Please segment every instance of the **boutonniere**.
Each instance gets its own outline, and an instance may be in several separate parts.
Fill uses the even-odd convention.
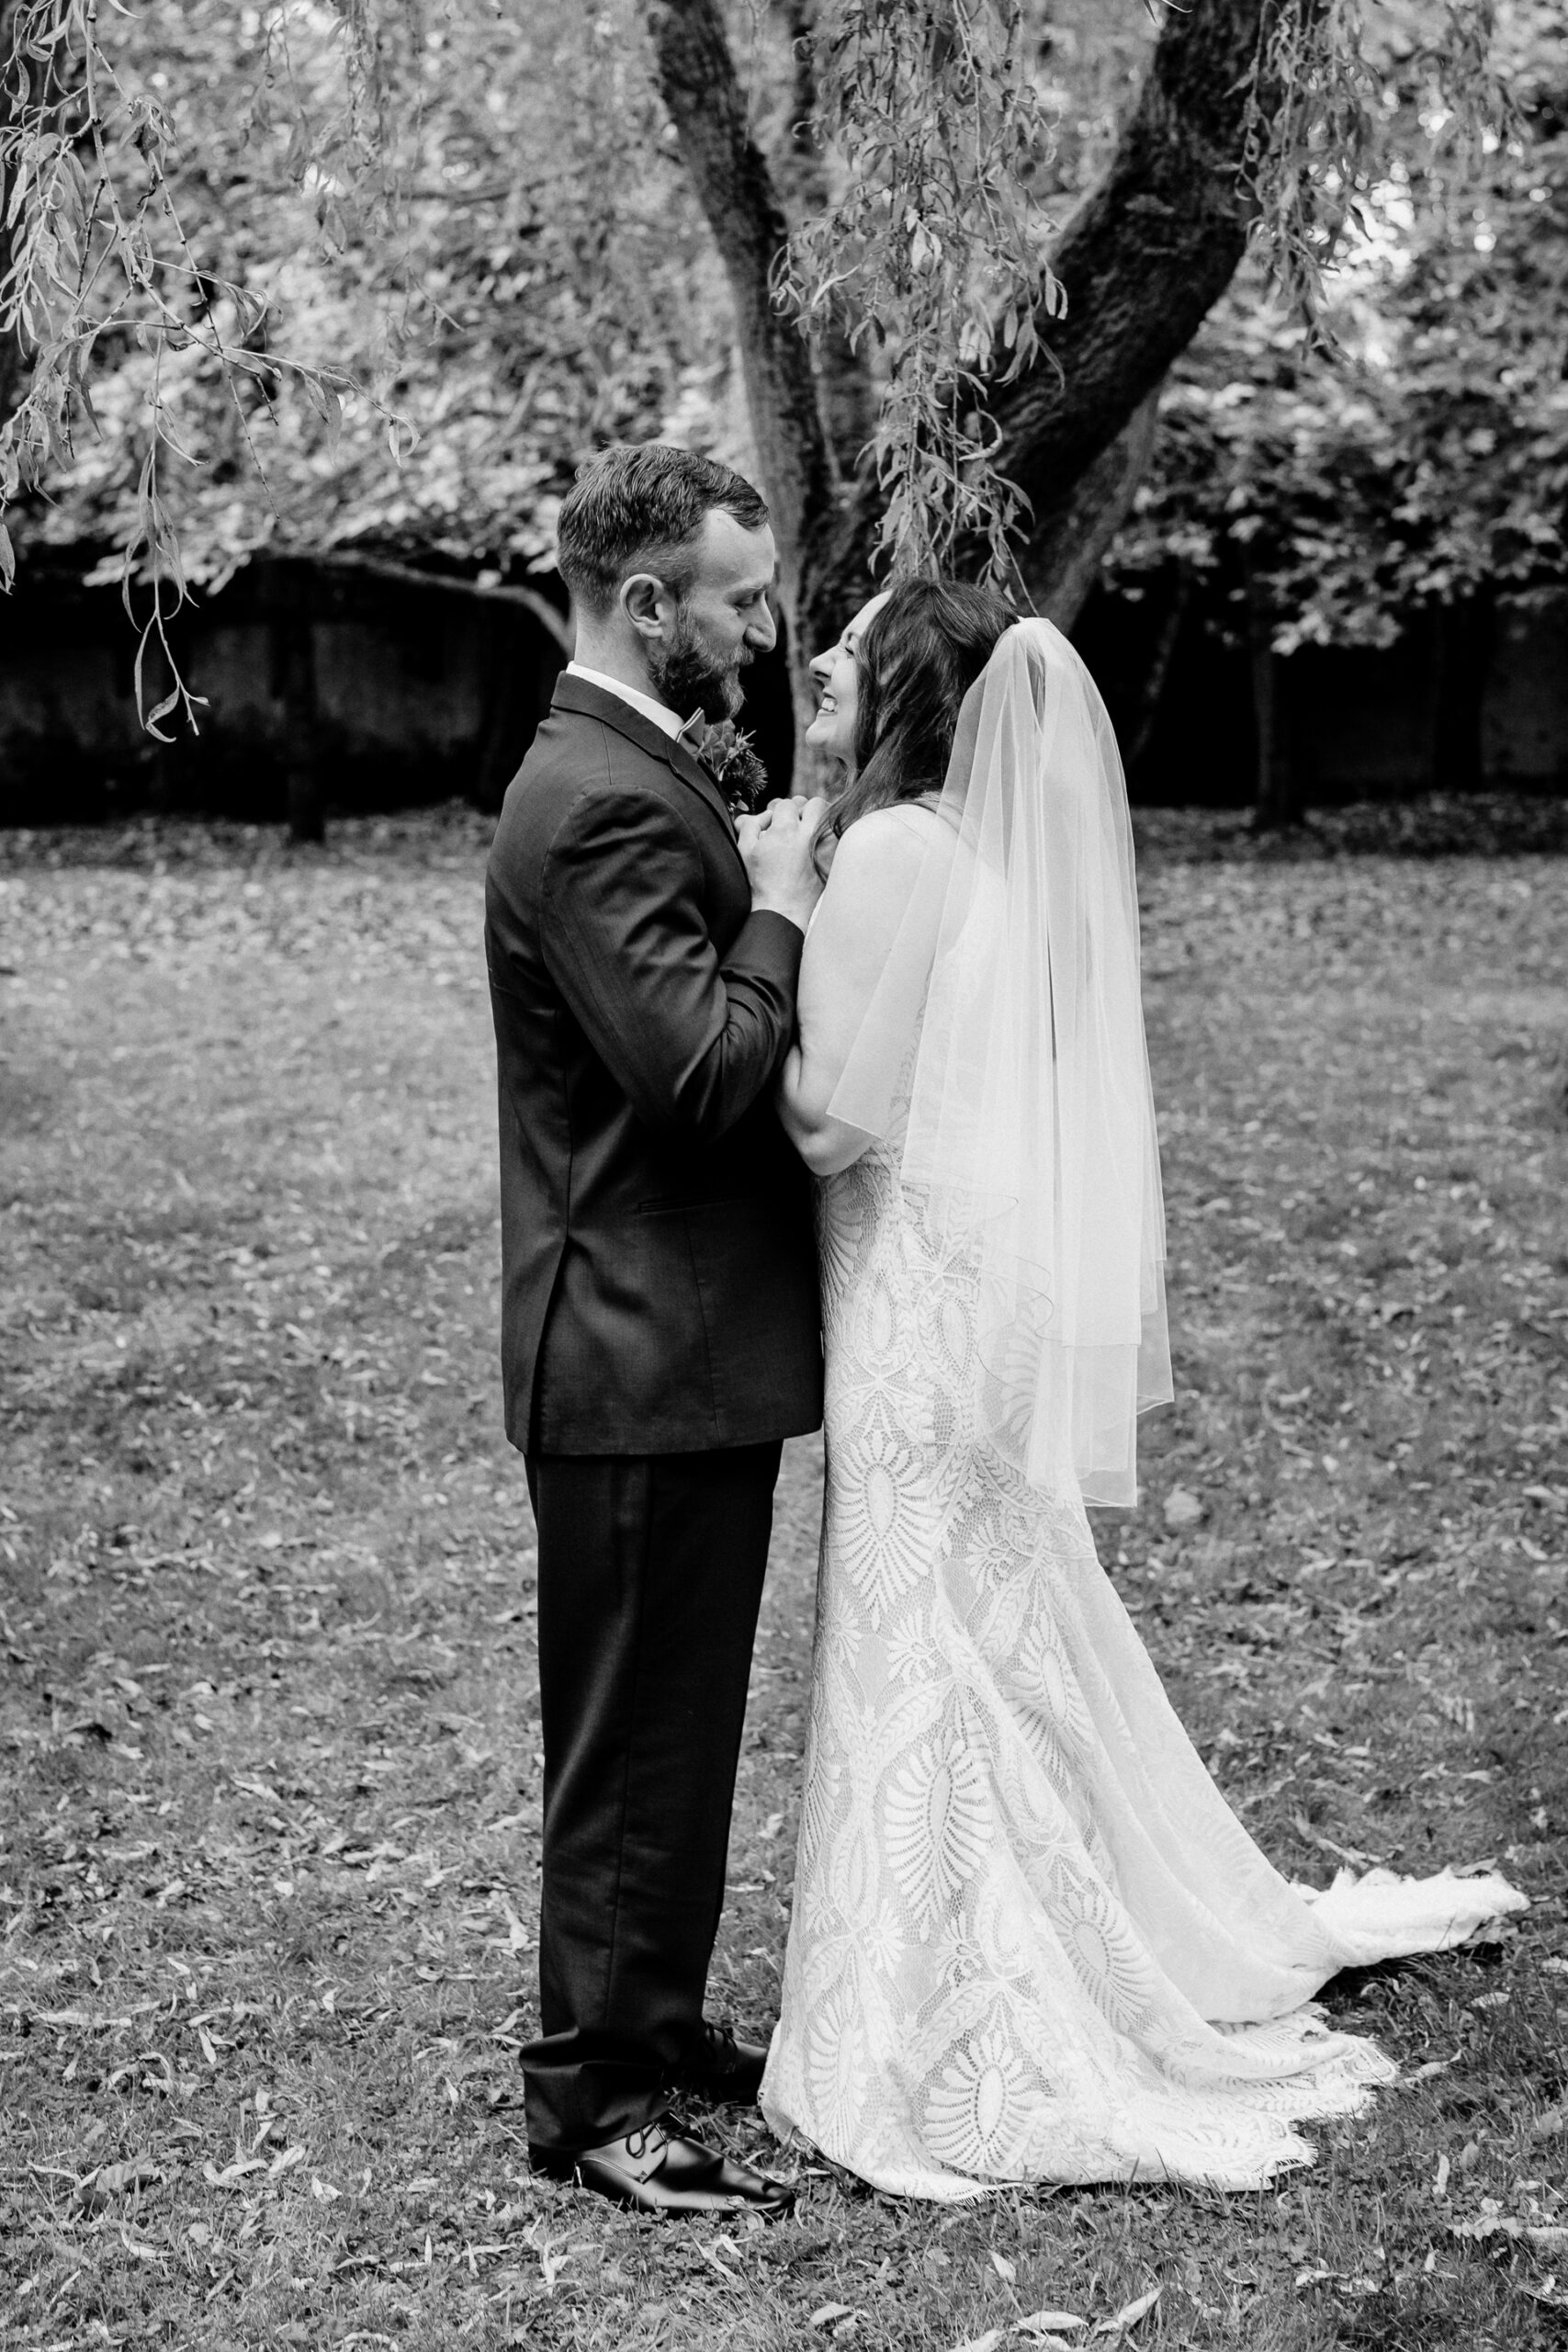
[[[719,788],[732,819],[755,812],[767,795],[770,780],[765,767],[755,750],[752,736],[739,729],[731,719],[709,726],[697,755]]]

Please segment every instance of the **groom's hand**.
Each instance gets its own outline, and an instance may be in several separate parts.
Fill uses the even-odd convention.
[[[805,930],[823,887],[813,858],[813,840],[827,806],[825,798],[802,799],[774,799],[759,814],[740,817],[737,826],[738,845],[751,885],[753,911],[775,911]]]

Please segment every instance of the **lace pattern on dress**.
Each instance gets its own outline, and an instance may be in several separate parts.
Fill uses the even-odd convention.
[[[1309,1997],[1340,1966],[1453,1940],[1519,1898],[1497,1880],[1364,1883],[1314,1900],[1275,1871],[1225,1804],[1177,1718],[1130,1617],[1101,1569],[1077,1488],[1043,1494],[976,1438],[970,1374],[977,1305],[975,1270],[937,1245],[899,1174],[897,1132],[818,1190],[826,1347],[828,1485],[802,1823],[781,2010],[761,2098],[768,2120],[888,2191],[957,2199],[1005,2183],[1179,2177],[1230,2188],[1256,2188],[1312,2154],[1295,2121],[1354,2109],[1395,2069],[1370,2041],[1326,2030]]]

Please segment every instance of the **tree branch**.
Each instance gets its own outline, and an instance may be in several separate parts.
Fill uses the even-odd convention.
[[[1197,0],[1190,8],[1169,9],[1140,95],[1103,176],[1067,225],[1052,262],[1070,303],[1066,317],[1037,321],[1047,353],[1015,384],[996,386],[990,405],[1003,435],[998,465],[1031,498],[1034,517],[1019,561],[1022,579],[1040,608],[1070,622],[1091,582],[1105,544],[1130,501],[1154,434],[1154,402],[1162,380],[1234,275],[1245,250],[1253,208],[1242,180],[1249,95],[1257,60],[1276,0]],[[852,607],[864,593],[881,503],[874,485],[860,483],[849,506],[828,521],[807,583],[817,628]]]
[[[1048,603],[1061,563],[1066,495],[1156,390],[1234,275],[1244,254],[1252,208],[1242,180],[1249,91],[1272,0],[1201,0],[1201,5],[1168,12],[1144,86],[1104,175],[1067,226],[1052,263],[1069,293],[1066,317],[1039,322],[1050,355],[1016,383],[997,389],[991,407],[1003,433],[1002,469],[1031,497],[1036,518],[1020,565],[1032,591]]]
[[[1241,262],[1254,206],[1244,179],[1250,97],[1277,0],[1200,0],[1168,13],[1145,83],[1105,174],[1066,229],[1053,264],[1070,298],[1066,317],[1039,321],[1048,355],[1015,384],[995,386],[990,405],[1002,433],[1000,466],[1031,498],[1034,518],[1020,560],[1023,580],[1039,606],[1070,624],[1134,492],[1152,439],[1159,386]],[[806,341],[771,302],[770,270],[788,231],[770,169],[753,139],[716,0],[649,0],[659,84],[732,288],[750,412],[766,487],[775,511],[794,647],[797,708],[805,711],[801,654],[835,631],[874,584],[870,568],[882,503],[874,481],[840,485]],[[809,25],[804,0],[779,0],[792,34]],[[1266,118],[1276,97],[1265,88],[1258,99]]]
[[[1097,578],[1104,556],[1128,514],[1156,437],[1159,392],[1157,388],[1147,393],[1122,430],[1072,482],[1065,496],[1033,518],[1026,585],[1037,610],[1069,633]]]
[[[772,159],[775,178],[792,219],[798,220],[825,209],[829,200],[829,179],[825,157],[817,141],[812,122],[818,106],[813,0],[773,0],[774,12],[790,44],[792,68],[787,142]],[[852,481],[875,426],[876,394],[870,368],[837,319],[821,325],[810,348],[819,408],[839,485]]]
[[[540,593],[517,584],[484,584],[475,580],[439,573],[389,560],[330,549],[310,559],[321,572],[353,573],[425,590],[436,590],[491,604],[508,605],[526,612],[549,635],[566,660],[571,659],[576,637],[570,618]]]

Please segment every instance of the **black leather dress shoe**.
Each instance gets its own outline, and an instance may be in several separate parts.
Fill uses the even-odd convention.
[[[701,2042],[673,2077],[677,2088],[717,2103],[755,2104],[768,2053],[763,2048],[739,2040],[730,2027],[704,2022]]]
[[[529,2148],[534,2170],[574,2182],[610,2199],[652,2215],[687,2215],[750,2209],[768,2218],[781,2217],[794,2203],[794,2190],[698,2143],[671,2134],[660,2120],[595,2148],[570,2154]]]

